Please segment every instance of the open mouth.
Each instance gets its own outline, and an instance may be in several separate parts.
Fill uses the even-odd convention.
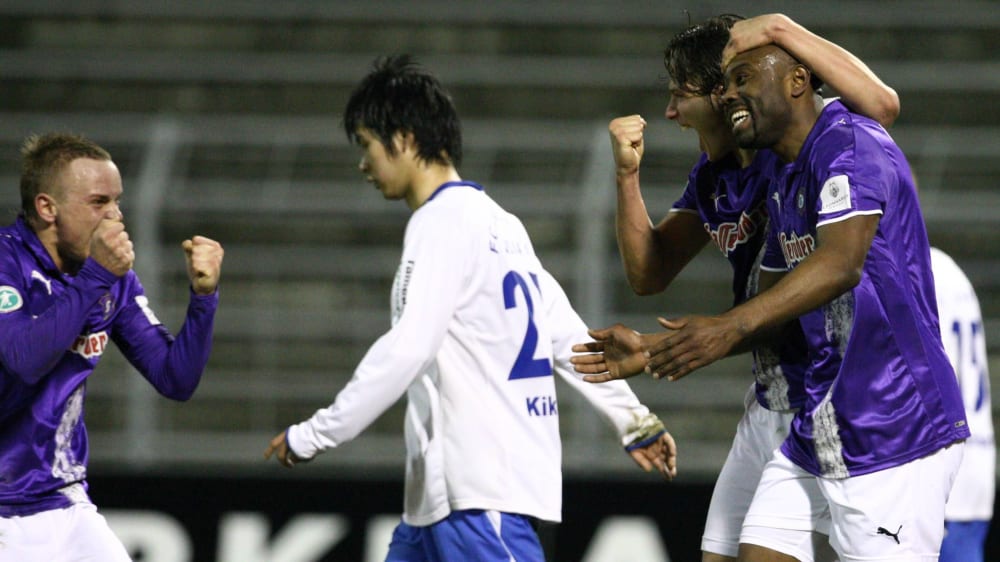
[[[748,111],[744,109],[734,111],[730,115],[730,119],[732,127],[734,131],[738,130],[744,127],[749,123],[750,115]]]

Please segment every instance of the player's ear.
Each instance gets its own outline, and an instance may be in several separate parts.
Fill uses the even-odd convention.
[[[415,136],[411,131],[397,131],[393,136],[393,142],[397,152],[402,154],[408,150],[416,151]]]
[[[40,193],[35,196],[34,203],[36,213],[41,220],[47,224],[55,222],[58,211],[58,207],[53,195],[46,193]]]
[[[797,98],[811,92],[811,86],[810,88],[812,73],[808,68],[800,64],[796,64],[791,70],[789,74],[790,78],[791,97]]]

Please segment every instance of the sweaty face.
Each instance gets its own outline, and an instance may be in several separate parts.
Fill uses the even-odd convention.
[[[728,123],[739,145],[744,148],[769,148],[779,141],[790,120],[790,105],[785,95],[785,84],[788,68],[787,61],[776,55],[773,49],[764,47],[742,53],[733,59],[725,71],[725,90],[722,101]]]
[[[80,264],[89,256],[91,236],[101,221],[105,219],[121,221],[123,217],[119,206],[123,190],[120,174],[114,162],[82,158],[70,162],[55,179],[53,194],[56,210],[55,222],[58,254],[64,262]]]
[[[365,177],[366,181],[373,184],[383,194],[384,198],[392,200],[405,198],[408,188],[408,184],[401,156],[398,151],[394,154],[389,154],[381,140],[366,128],[360,128],[357,132],[358,144],[362,151],[362,155],[358,166],[359,170]]]

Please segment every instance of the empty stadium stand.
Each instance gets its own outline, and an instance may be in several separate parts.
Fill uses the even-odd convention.
[[[264,471],[261,453],[273,434],[331,401],[371,342],[389,326],[388,296],[408,212],[402,203],[383,201],[356,173],[357,150],[347,144],[338,113],[354,83],[378,54],[411,52],[449,84],[465,123],[466,157],[462,176],[483,183],[496,198],[524,219],[541,256],[593,326],[616,321],[651,330],[658,315],[719,311],[731,304],[727,264],[709,247],[663,296],[639,297],[630,293],[622,273],[613,233],[614,188],[606,129],[610,117],[639,112],[651,122],[643,168],[644,194],[655,220],[674,202],[697,155],[696,137],[661,118],[666,102],[661,53],[670,37],[689,22],[744,6],[731,2],[492,1],[196,1],[6,0],[0,4],[0,180],[0,203],[12,218],[17,208],[18,146],[26,134],[55,130],[82,132],[110,149],[125,177],[125,216],[138,247],[137,268],[163,321],[176,331],[188,296],[180,241],[197,232],[223,241],[226,251],[214,354],[198,394],[186,405],[160,400],[116,353],[106,359],[88,384],[87,418],[94,465]],[[1000,190],[1000,114],[994,110],[1000,89],[1000,12],[991,1],[755,2],[758,13],[781,11],[860,56],[901,96],[902,114],[892,131],[917,173],[932,242],[950,253],[968,272],[981,295],[994,374],[1000,372]],[[639,396],[665,419],[681,447],[681,467],[692,478],[712,479],[725,458],[750,377],[747,357],[730,359],[676,384],[633,379]],[[614,444],[610,432],[567,387],[560,396],[567,473],[632,476],[631,463]],[[317,461],[358,474],[398,473],[402,465],[401,408],[396,405],[357,441]]]

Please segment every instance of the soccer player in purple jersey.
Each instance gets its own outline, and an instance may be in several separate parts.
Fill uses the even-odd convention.
[[[609,127],[616,164],[618,189],[617,235],[629,282],[639,295],[663,291],[690,260],[711,241],[732,264],[734,305],[756,294],[758,264],[767,229],[766,192],[770,179],[760,173],[773,163],[774,153],[738,148],[713,90],[722,83],[721,55],[728,42],[778,43],[801,54],[805,63],[822,70],[833,88],[842,93],[846,102],[890,124],[898,114],[898,98],[861,61],[838,46],[816,36],[782,14],[769,14],[745,20],[727,14],[690,27],[675,36],[665,52],[664,62],[670,76],[670,100],[665,115],[683,128],[695,128],[703,154],[692,170],[684,194],[657,226],[651,223],[639,190],[638,173],[643,151],[644,120],[638,115],[616,118]],[[795,339],[756,353],[754,370],[757,382],[748,391],[744,416],[739,425],[730,453],[716,482],[702,541],[703,562],[735,561],[742,523],[764,466],[787,433],[793,414],[805,401],[802,379],[806,363],[801,331],[795,330],[789,336]],[[815,536],[817,552],[802,557],[807,560],[834,558],[824,536]],[[614,328],[593,333],[599,339],[610,338],[612,346],[632,332]]]
[[[796,560],[782,553],[802,543],[821,525],[830,525],[830,542],[842,560],[936,560],[943,535],[944,508],[969,432],[955,376],[942,346],[935,304],[928,242],[911,172],[903,154],[882,127],[834,102],[826,105],[814,92],[810,70],[781,48],[771,45],[738,53],[726,67],[723,103],[740,147],[772,149],[782,162],[772,173],[774,185],[768,198],[769,238],[761,269],[774,272],[759,295],[717,317],[691,316],[661,323],[671,331],[650,347],[649,369],[657,376],[675,380],[755,341],[798,317],[809,346],[810,364],[805,379],[807,402],[795,415],[788,438],[765,469],[742,530],[739,558],[750,562]]]
[[[88,498],[86,479],[88,447],[83,417],[86,382],[110,342],[114,342],[131,364],[163,395],[174,400],[188,400],[198,384],[209,355],[223,250],[218,242],[198,235],[182,243],[192,289],[185,323],[175,338],[157,319],[132,268],[135,256],[119,204],[123,190],[119,171],[106,150],[79,135],[54,133],[28,138],[24,144],[21,189],[22,209],[14,224],[0,229],[0,508],[0,561],[98,560],[115,562],[129,560],[129,555]]]

